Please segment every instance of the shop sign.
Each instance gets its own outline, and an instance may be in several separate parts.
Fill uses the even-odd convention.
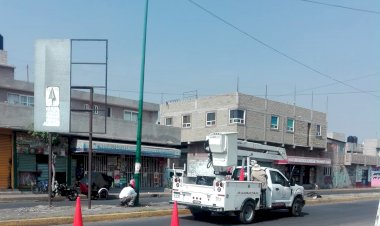
[[[331,159],[323,158],[316,158],[304,157],[292,156],[288,156],[288,162],[293,163],[313,164],[320,165],[331,165]]]
[[[31,134],[23,133],[17,133],[16,136],[16,152],[20,154],[41,154],[48,155],[48,146],[42,139],[29,135]],[[55,146],[52,147],[53,152],[57,154],[59,156],[67,156],[68,144],[68,139],[65,137],[60,137],[59,144]]]
[[[380,171],[372,171],[371,174],[371,187],[380,187]]]
[[[128,144],[93,141],[92,144],[93,151],[97,153],[112,154],[125,154],[134,155],[136,151],[136,145]],[[143,145],[141,148],[141,156],[159,157],[174,158],[179,158],[181,153],[179,149],[148,146]],[[89,141],[85,140],[76,140],[74,145],[74,152],[80,153],[81,152],[88,152],[89,145]]]
[[[278,164],[296,164],[313,165],[331,165],[331,159],[325,158],[314,158],[308,157],[292,156],[288,156],[287,160],[282,160],[275,162]]]

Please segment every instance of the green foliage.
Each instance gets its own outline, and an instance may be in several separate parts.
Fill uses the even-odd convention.
[[[34,126],[33,124],[28,127],[29,130],[28,133],[29,134],[34,137],[40,140],[46,144],[48,144],[48,132],[44,132],[36,131],[33,130]],[[55,133],[51,133],[52,137],[52,145],[55,146],[59,145],[60,143],[60,138],[59,134]]]

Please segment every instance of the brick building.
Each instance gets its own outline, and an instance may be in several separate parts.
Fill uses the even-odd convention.
[[[331,159],[326,156],[326,133],[327,125],[326,114],[296,106],[240,93],[232,93],[230,94],[185,100],[177,100],[161,104],[160,111],[160,123],[167,126],[181,127],[181,141],[187,153],[188,174],[207,173],[201,171],[202,162],[207,161],[207,157],[202,148],[207,134],[214,132],[238,132],[238,139],[256,142],[286,148],[288,160],[271,163],[264,163],[280,169],[287,175],[293,166],[295,167],[294,178],[296,182],[305,186],[324,185],[324,179],[323,175],[326,167],[330,167]],[[205,168],[203,171],[210,171]]]

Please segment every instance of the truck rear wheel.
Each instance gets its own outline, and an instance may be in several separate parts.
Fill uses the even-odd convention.
[[[301,215],[302,211],[303,203],[301,199],[302,198],[296,198],[293,202],[292,207],[289,208],[289,213],[293,216],[297,216],[297,217]]]
[[[211,214],[211,212],[209,211],[202,210],[195,208],[190,208],[190,211],[194,218],[197,219],[202,219],[210,216]]]
[[[246,224],[248,224],[252,222],[255,216],[255,211],[254,204],[251,202],[246,202],[243,207],[238,216],[241,223]]]

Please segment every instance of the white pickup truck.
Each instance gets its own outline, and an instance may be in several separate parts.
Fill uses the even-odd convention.
[[[250,181],[250,173],[249,158],[254,155],[249,153],[250,151],[245,148],[244,153],[248,153],[243,157],[248,157],[245,171],[248,175],[245,180],[241,181],[237,178],[239,167],[235,167],[233,174],[227,177],[225,173],[218,173],[214,176],[180,177],[173,177],[172,202],[177,202],[177,204],[187,206],[195,218],[205,217],[213,213],[232,214],[237,215],[240,221],[246,224],[251,223],[254,219],[256,210],[287,209],[294,216],[300,216],[305,203],[304,198],[304,188],[294,184],[290,181],[277,169],[266,167],[260,167],[265,171],[267,178],[267,189],[261,190],[261,182],[255,181]],[[214,133],[208,136],[210,147],[210,152],[214,159],[214,169],[229,166],[233,163],[237,163],[235,156],[238,152],[236,134],[232,133]],[[266,154],[265,150],[260,150],[261,159]],[[268,156],[274,155],[271,147],[271,152]]]

